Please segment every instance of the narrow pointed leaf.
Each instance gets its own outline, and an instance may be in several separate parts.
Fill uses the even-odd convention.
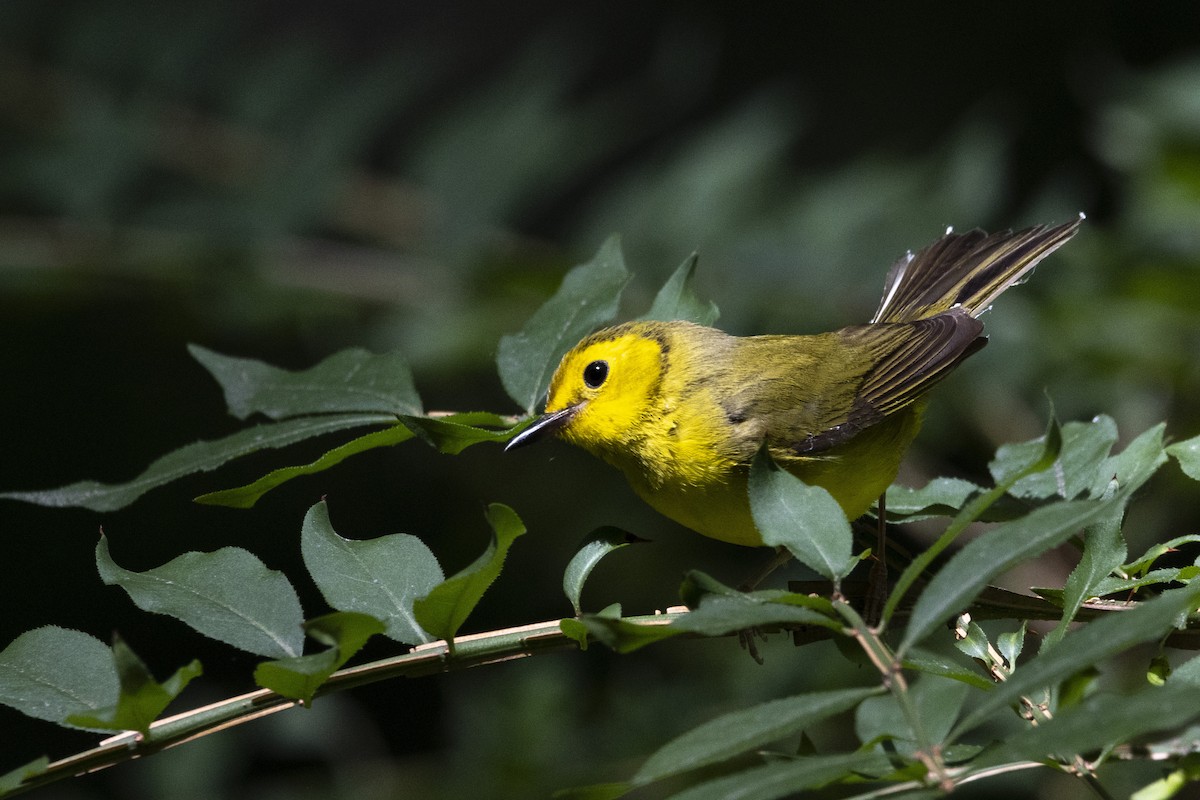
[[[748,490],[753,517],[766,545],[786,547],[797,559],[823,576],[836,582],[849,573],[857,561],[852,556],[852,532],[844,513],[839,505],[824,488],[807,485],[776,465],[765,451],[760,451],[751,467]]]
[[[683,320],[710,327],[719,318],[719,310],[714,302],[701,300],[694,290],[694,275],[699,256],[693,252],[676,270],[659,291],[650,309],[643,319],[664,321]]]
[[[821,611],[823,601],[818,598],[814,604],[808,596],[778,591],[728,595],[711,594],[704,597],[696,609],[671,623],[673,629],[706,636],[722,636],[741,630],[774,625],[814,625],[840,631],[842,624]]]
[[[1146,601],[1127,611],[1115,612],[1066,635],[1059,646],[1044,652],[1026,662],[967,714],[956,728],[955,737],[990,719],[993,714],[1014,702],[1022,695],[1053,685],[1074,673],[1124,651],[1136,644],[1160,639],[1178,625],[1186,614],[1200,604],[1200,580],[1185,587],[1167,592],[1153,600]]]
[[[795,734],[829,717],[853,708],[866,699],[883,691],[880,687],[864,688],[817,692],[769,701],[715,718],[687,732],[668,743],[651,755],[633,777],[633,784],[640,785],[723,761]]]
[[[970,668],[939,654],[913,648],[904,659],[902,666],[906,669],[958,681],[972,687],[986,691],[990,690],[995,686],[991,680],[983,676],[977,668]]]
[[[147,735],[151,723],[160,716],[170,702],[175,699],[192,680],[202,674],[201,662],[194,660],[177,671],[163,684],[158,683],[143,662],[120,638],[116,636],[111,651],[111,656],[119,678],[120,693],[116,703],[109,707],[88,713],[73,714],[65,720],[70,724],[84,727],[114,730],[135,730]]]
[[[934,577],[921,594],[914,607],[900,648],[901,652],[922,640],[938,626],[966,607],[994,577],[1022,561],[1057,546],[1084,527],[1093,523],[1111,507],[1107,504],[1096,501],[1065,501],[1036,509],[1026,516],[1000,525],[964,546]]]
[[[913,522],[936,516],[951,516],[957,513],[971,496],[985,491],[980,487],[969,481],[952,478],[935,478],[918,490],[896,485],[889,487],[886,494],[886,502],[889,522]]]
[[[863,751],[854,753],[804,757],[770,763],[763,766],[744,770],[698,785],[671,796],[670,800],[774,800],[778,798],[801,797],[805,790],[820,787],[856,772],[879,774],[890,770],[888,758],[874,751]]]
[[[530,414],[547,390],[552,375],[563,355],[583,337],[616,316],[620,296],[630,276],[625,266],[618,237],[612,235],[602,246],[592,260],[569,271],[557,292],[533,314],[519,333],[505,336],[500,340],[497,363],[502,383],[511,398]]]
[[[508,550],[514,540],[526,532],[526,528],[513,510],[501,504],[493,504],[488,507],[487,518],[493,532],[492,540],[483,554],[471,565],[432,589],[427,595],[414,603],[414,613],[419,626],[437,638],[451,640],[489,587],[499,574]]]
[[[399,420],[418,437],[443,453],[456,455],[471,445],[483,442],[506,442],[519,431],[520,426],[511,425],[512,420],[498,415],[486,412],[468,412],[441,417],[421,417],[401,415]],[[493,427],[478,427],[482,425]]]
[[[624,654],[633,652],[646,646],[676,636],[681,635],[684,631],[671,625],[659,623],[636,623],[624,619],[608,617],[602,614],[585,614],[577,620],[563,620],[559,627],[564,623],[577,623],[585,629],[587,635],[616,652]],[[570,637],[579,642],[578,628],[570,624]]]
[[[283,696],[298,700],[307,705],[311,703],[316,692],[328,679],[337,670],[366,644],[370,637],[385,632],[385,623],[367,614],[339,611],[309,621],[304,626],[310,636],[328,646],[326,650],[314,654],[265,662],[258,665],[254,674],[256,683]]]
[[[99,574],[106,585],[119,585],[141,610],[175,617],[202,634],[254,654],[279,658],[299,655],[303,644],[302,612],[295,590],[281,572],[268,569],[256,556],[240,548],[226,547],[210,553],[188,552],[157,568],[138,573],[121,568],[111,558],[106,537],[102,536],[97,546],[96,557]]]
[[[117,484],[83,481],[55,489],[7,492],[0,493],[0,499],[12,499],[51,507],[81,507],[96,511],[112,511],[129,505],[147,491],[191,474],[213,470],[234,459],[262,450],[280,448],[317,436],[356,427],[393,424],[396,418],[378,414],[350,414],[303,418],[256,426],[217,440],[196,442],[174,451],[154,461],[145,471],[129,482]]]
[[[48,757],[42,756],[7,772],[0,776],[0,794],[10,792],[18,788],[27,780],[42,774],[46,772],[50,762]]]
[[[258,412],[274,420],[303,415],[354,412],[377,412],[391,414],[421,414],[421,406],[407,362],[397,353],[377,355],[361,349],[348,349],[335,354],[306,370],[292,372],[256,360],[223,355],[196,345],[189,345],[189,353],[209,371],[222,387],[230,413],[242,420]]]
[[[1196,689],[1188,684],[1169,684],[1161,687],[1154,687],[1129,695],[1099,694],[1091,696],[1078,705],[1061,710],[1048,722],[1008,735],[1000,746],[980,758],[980,766],[1003,763],[1014,760],[1040,760],[1051,756],[1068,757],[1097,750],[1153,732],[1170,730],[1200,720],[1200,703],[1196,703]]]
[[[327,603],[339,611],[358,612],[385,621],[387,637],[409,645],[433,640],[416,622],[413,606],[415,600],[426,595],[445,579],[436,558],[419,538],[405,534],[393,534],[369,540],[358,541],[341,538],[333,529],[325,500],[308,509],[301,531],[301,550],[306,565]]]
[[[582,613],[580,599],[583,586],[594,567],[607,555],[630,544],[646,541],[617,527],[605,526],[593,531],[587,536],[579,550],[567,565],[563,578],[563,589],[577,616]]]
[[[1125,508],[1116,506],[1090,526],[1085,535],[1085,546],[1079,562],[1069,575],[1063,590],[1063,614],[1055,628],[1046,635],[1040,649],[1045,650],[1057,644],[1066,634],[1078,611],[1089,597],[1097,596],[1100,583],[1116,568],[1121,565],[1127,554],[1125,541],[1120,530]]]
[[[105,708],[116,703],[120,690],[110,648],[99,640],[83,632],[52,626],[45,626],[21,634],[0,653],[0,702],[34,718],[58,723],[71,715]]]
[[[194,499],[197,503],[238,508],[250,508],[267,492],[295,478],[327,470],[351,456],[375,448],[395,445],[413,438],[412,430],[403,425],[393,425],[388,428],[363,435],[330,450],[314,461],[307,464],[279,468],[248,484],[239,487],[203,494]]]
[[[1182,470],[1186,475],[1195,480],[1200,480],[1200,435],[1186,440],[1171,444],[1166,448],[1166,452],[1177,460]]]

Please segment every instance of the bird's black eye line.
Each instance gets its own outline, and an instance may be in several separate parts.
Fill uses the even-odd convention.
[[[584,383],[590,388],[594,389],[598,388],[603,384],[607,377],[609,369],[608,363],[603,360],[597,360],[588,364],[585,368],[583,374]]]

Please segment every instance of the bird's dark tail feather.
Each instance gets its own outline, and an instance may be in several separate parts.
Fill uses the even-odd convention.
[[[960,305],[974,318],[986,311],[998,296],[1012,286],[1022,282],[1039,262],[1073,237],[1085,218],[1081,213],[1077,221],[1053,227],[1042,225],[1015,232],[1010,231],[988,234],[978,229],[959,234],[948,231],[943,237],[914,255],[910,253],[893,265],[886,280],[884,296],[872,322],[910,322],[930,317]]]

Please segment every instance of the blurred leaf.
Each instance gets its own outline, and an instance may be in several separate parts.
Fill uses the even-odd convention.
[[[920,489],[916,489],[895,485],[888,488],[886,495],[886,504],[889,522],[904,523],[917,521],[936,516],[944,516],[956,514],[971,496],[984,490],[977,485],[962,479],[940,477],[933,479]]]
[[[393,425],[387,428],[363,435],[330,450],[314,461],[304,465],[284,467],[273,470],[257,480],[243,486],[207,493],[193,499],[197,503],[238,508],[251,508],[266,493],[288,481],[301,476],[325,471],[351,456],[374,448],[395,445],[411,439],[414,435],[406,425]]]
[[[394,424],[396,418],[377,414],[348,414],[303,418],[256,426],[214,441],[199,441],[176,450],[156,460],[142,473],[131,481],[121,484],[105,484],[93,481],[84,481],[54,489],[0,493],[0,499],[13,499],[51,507],[81,507],[96,511],[112,511],[128,505],[149,490],[194,473],[213,470],[232,460],[261,450],[279,448],[331,432],[369,425]]]
[[[563,355],[583,337],[616,316],[620,296],[630,276],[625,266],[618,237],[612,235],[602,246],[592,260],[569,271],[557,292],[533,314],[519,333],[505,336],[500,340],[497,362],[501,380],[510,397],[528,413],[532,412],[547,390],[552,375]]]
[[[1094,501],[1064,501],[1036,509],[1023,518],[1002,524],[965,545],[931,580],[916,601],[900,648],[901,652],[922,640],[936,628],[964,608],[994,577],[1021,562],[1056,546],[1109,510],[1110,505]]]
[[[18,788],[27,780],[42,774],[46,772],[50,762],[48,757],[42,756],[7,772],[0,776],[0,794],[10,792]]]
[[[514,540],[526,532],[524,524],[512,509],[501,504],[495,503],[488,506],[487,519],[493,531],[492,539],[484,553],[469,566],[433,588],[426,596],[415,601],[413,610],[418,625],[432,636],[450,641],[500,572],[508,550]]]
[[[1184,473],[1195,480],[1200,480],[1200,435],[1190,439],[1171,444],[1166,448],[1166,452],[1177,460]]]
[[[606,783],[560,790],[555,792],[551,795],[554,800],[617,800],[627,794],[633,788],[631,784],[625,783]]]
[[[110,648],[94,637],[79,631],[53,626],[44,626],[21,634],[0,653],[0,702],[34,718],[60,723],[71,715],[106,708],[116,703],[121,691]]]
[[[254,671],[255,682],[261,687],[269,689],[285,697],[298,700],[309,706],[315,693],[331,675],[363,647],[370,637],[385,632],[384,622],[372,616],[351,611],[339,611],[307,621],[304,627],[308,634],[321,643],[327,645],[328,649],[320,653],[260,663]]]
[[[1200,655],[1196,655],[1177,667],[1173,669],[1168,679],[1168,683],[1181,683],[1190,685],[1200,689]]]
[[[327,603],[336,610],[362,613],[383,621],[389,638],[407,644],[417,644],[434,640],[416,622],[413,610],[414,600],[427,594],[445,579],[436,558],[419,538],[405,534],[394,534],[363,541],[348,540],[341,537],[332,528],[326,502],[322,500],[310,508],[304,519],[301,535],[301,550],[306,566]]]
[[[302,611],[295,591],[283,573],[268,569],[256,556],[241,548],[226,547],[210,553],[191,552],[183,554],[160,567],[139,573],[123,569],[110,558],[106,536],[101,536],[96,551],[97,567],[104,584],[121,586],[141,610],[175,617],[202,634],[251,653],[271,657],[290,657],[299,655],[303,646]]]
[[[376,412],[390,414],[421,414],[421,406],[407,362],[397,353],[378,355],[357,348],[340,351],[309,369],[295,372],[278,368],[257,360],[222,355],[197,345],[189,345],[189,351],[212,375],[222,387],[230,413],[242,421],[257,412],[276,420],[303,415],[354,412]]]
[[[442,417],[421,417],[401,415],[400,420],[416,436],[445,454],[456,455],[471,445],[482,442],[503,442],[509,440],[518,430],[520,426],[512,426],[510,419],[488,412],[465,412]],[[479,427],[479,425],[504,426],[501,430]]]
[[[1144,734],[1172,729],[1200,718],[1200,704],[1196,703],[1195,687],[1187,685],[1169,685],[1161,687],[1154,687],[1129,695],[1101,694],[1094,695],[1078,705],[1061,710],[1052,720],[1008,734],[999,746],[980,757],[979,767],[1022,759],[1042,760],[1052,755],[1070,757],[1122,742],[1128,742]]]
[[[583,587],[589,575],[599,561],[609,554],[628,545],[645,541],[631,533],[612,526],[604,526],[591,532],[584,540],[579,550],[572,558],[565,569],[563,579],[563,589],[577,616],[582,613],[580,598]]]
[[[641,785],[729,759],[748,751],[795,734],[832,716],[855,707],[861,702],[884,691],[880,686],[804,694],[766,702],[717,717],[679,736],[653,753],[633,777],[633,784]]]
[[[857,773],[881,773],[891,769],[888,758],[872,750],[853,753],[794,758],[736,772],[692,787],[671,797],[671,800],[772,800],[779,798],[798,796],[805,790],[822,786]]]
[[[1019,697],[1050,686],[1083,669],[1094,666],[1103,659],[1124,651],[1136,644],[1160,639],[1180,623],[1182,618],[1200,602],[1200,581],[1186,587],[1170,591],[1153,600],[1146,601],[1127,611],[1116,612],[1088,624],[1068,634],[1059,646],[1043,652],[1026,662],[967,714],[956,728],[956,733],[963,733],[987,721],[997,712],[1016,702]]]
[[[116,703],[109,707],[86,713],[74,713],[66,719],[69,724],[87,727],[114,730],[136,730],[144,735],[148,734],[150,725],[194,678],[202,674],[201,662],[194,660],[178,670],[163,684],[158,683],[142,661],[118,636],[114,640],[111,650],[111,657],[119,679],[120,693]]]
[[[1105,415],[1092,422],[1069,422],[1062,426],[1062,445],[1052,470],[1043,470],[1026,475],[1015,482],[1009,490],[1014,496],[1040,499],[1058,496],[1064,499],[1073,499],[1093,487],[1100,467],[1117,439],[1117,429],[1114,421]],[[1044,447],[1044,436],[1027,442],[1000,446],[988,468],[997,484],[1002,483],[1015,472],[1024,468]]]
[[[908,701],[914,707],[925,734],[934,745],[944,742],[971,688],[966,683],[934,675],[923,674],[909,686]],[[890,694],[864,700],[857,708],[855,716],[855,733],[860,741],[867,742],[890,739],[900,742],[912,743],[917,739],[896,696]]]
[[[852,555],[852,531],[841,507],[824,488],[807,485],[775,464],[766,452],[760,450],[751,466],[748,489],[751,508],[755,523],[766,545],[786,547],[797,559],[820,574],[836,583],[851,571],[857,561]]]
[[[1194,753],[1183,758],[1178,761],[1178,768],[1158,780],[1152,782],[1130,795],[1130,800],[1168,800],[1176,796],[1190,783],[1200,781],[1200,756]]]
[[[695,293],[694,284],[694,273],[699,256],[693,252],[677,269],[659,291],[650,309],[642,319],[664,321],[683,320],[710,327],[719,317],[719,310],[714,302],[701,300]]]

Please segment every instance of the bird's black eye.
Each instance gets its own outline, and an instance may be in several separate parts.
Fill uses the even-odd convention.
[[[583,374],[583,378],[586,385],[590,388],[594,389],[598,388],[603,384],[607,377],[609,369],[608,363],[603,360],[597,360],[588,364],[585,368]]]

